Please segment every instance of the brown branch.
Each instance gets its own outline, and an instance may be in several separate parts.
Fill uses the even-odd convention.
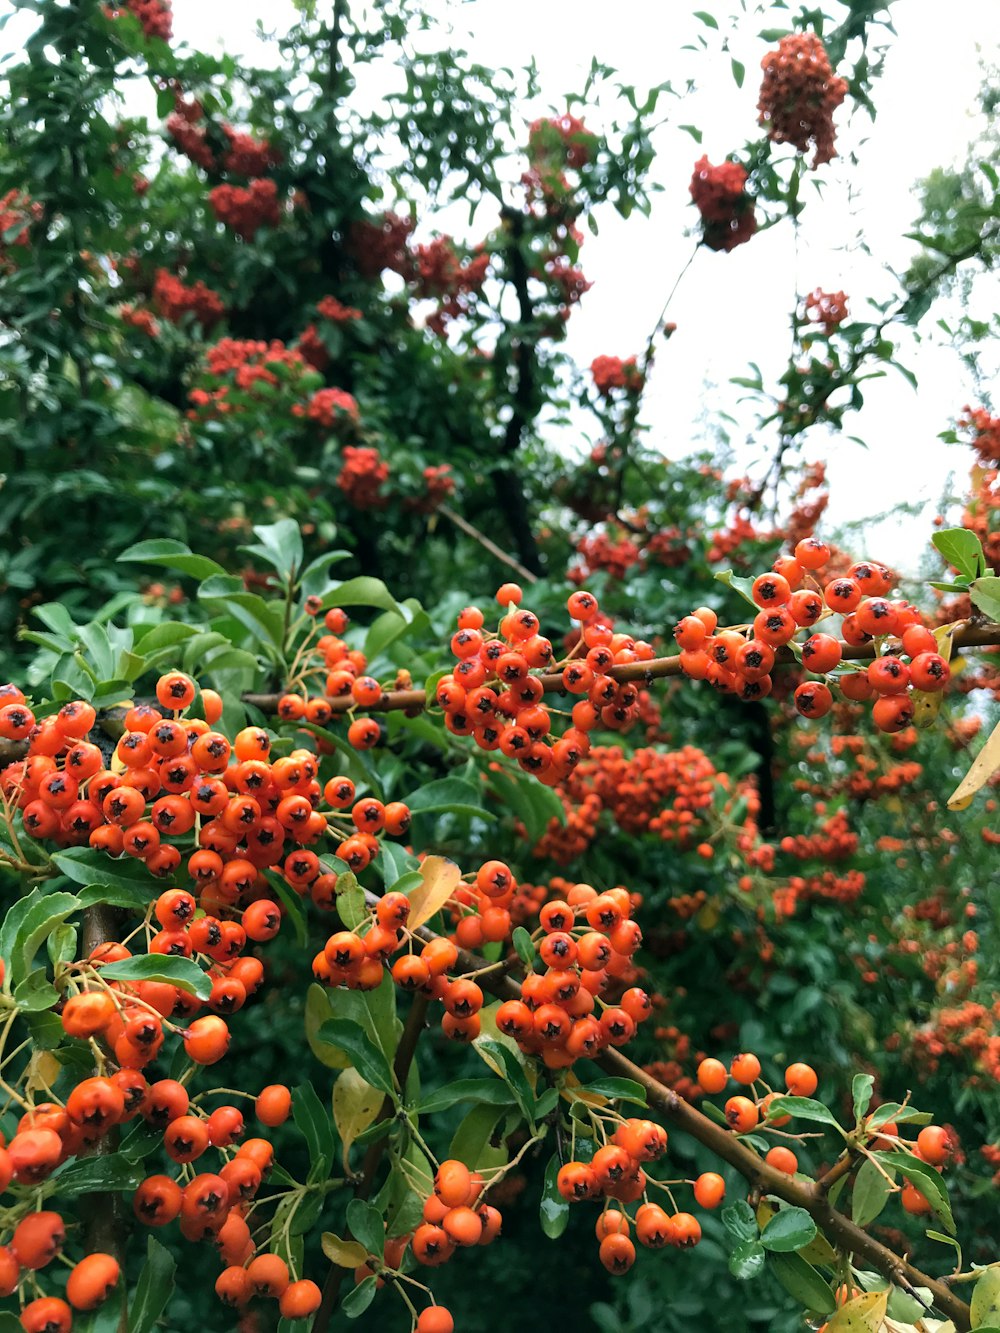
[[[807,1212],[828,1240],[868,1263],[891,1282],[909,1292],[918,1286],[930,1289],[938,1309],[954,1322],[960,1333],[971,1329],[970,1307],[956,1297],[945,1282],[928,1275],[879,1242],[831,1206],[820,1182],[803,1183],[772,1167],[743,1144],[730,1130],[716,1123],[617,1050],[610,1049],[597,1056],[595,1062],[609,1074],[633,1080],[644,1089],[648,1103],[676,1128],[692,1137],[741,1174],[755,1192],[776,1197]],[[502,999],[520,998],[520,985],[509,976],[486,973],[479,978],[482,987]],[[481,959],[459,947],[455,972],[482,972]],[[413,932],[427,942],[436,937],[426,927]],[[370,906],[377,902],[378,895],[365,891]]]
[[[400,1091],[404,1090],[419,1038],[424,1029],[429,1002],[428,997],[418,993],[414,997],[394,1059],[393,1068]],[[340,1288],[347,1270],[332,1263],[323,1286],[321,1303],[312,1326],[311,1333],[326,1333],[337,1305]],[[355,1198],[367,1200],[371,1197],[378,1169],[387,1145],[386,1135],[368,1145],[354,1193]],[[375,1123],[380,1123],[394,1116],[391,1099],[385,1097]],[[348,1228],[344,1233],[344,1239],[351,1240],[351,1235]]]
[[[477,542],[498,560],[514,570],[522,580],[531,584],[538,582],[538,576],[505,552],[478,529],[459,514],[443,504],[436,511]]]

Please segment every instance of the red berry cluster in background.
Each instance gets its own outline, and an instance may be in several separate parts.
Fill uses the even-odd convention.
[[[180,278],[160,267],[156,272],[151,301],[159,314],[173,324],[190,314],[201,326],[206,334],[225,315],[225,307],[220,296],[200,280],[186,285]]]
[[[766,53],[761,63],[764,74],[758,103],[759,123],[768,129],[769,138],[776,143],[789,142],[804,154],[814,147],[813,169],[835,157],[833,114],[843,101],[848,89],[846,81],[833,73],[823,41],[814,33],[788,34],[780,40],[777,50]]]
[[[616,634],[600,614],[596,597],[582,589],[568,597],[568,614],[582,626],[576,645],[562,667],[562,685],[579,700],[572,709],[571,726],[556,741],[551,739],[552,716],[544,701],[544,685],[532,671],[553,666],[553,643],[540,633],[539,617],[521,604],[523,592],[516,584],[504,584],[497,593],[497,604],[506,609],[496,633],[484,632],[485,615],[478,607],[468,607],[458,615],[458,629],[450,643],[459,664],[436,684],[436,701],[445,711],[445,725],[455,735],[471,735],[482,750],[501,751],[548,786],[557,785],[590,750],[589,732],[599,725],[623,731],[639,716],[639,690],[634,684],[618,682],[606,672],[614,665],[653,659],[653,647],[626,634]]]
[[[222,124],[222,130],[229,143],[229,147],[222,159],[222,166],[226,171],[251,178],[262,177],[281,160],[280,155],[267,140],[258,140],[245,131],[239,131],[227,124]]]
[[[122,3],[109,4],[103,8],[106,16],[113,19],[118,17],[123,13],[131,13],[141,24],[144,35],[147,39],[156,38],[168,41],[172,38],[172,11],[171,0],[122,0]]]
[[[481,250],[473,256],[459,256],[451,237],[441,236],[426,244],[416,246],[414,250],[416,270],[414,295],[419,299],[436,299],[439,303],[437,309],[426,318],[426,325],[438,334],[444,337],[448,322],[468,312],[475,296],[481,291],[490,265],[490,255]]]
[[[637,358],[633,356],[623,360],[619,357],[602,355],[595,358],[590,367],[595,386],[599,393],[607,397],[616,388],[624,389],[631,393],[641,392],[645,382],[644,372],[637,366]]]
[[[873,721],[881,731],[898,732],[910,727],[914,717],[914,692],[931,695],[944,689],[950,677],[949,663],[939,652],[934,634],[922,625],[919,610],[904,601],[887,599],[893,577],[884,567],[868,562],[855,563],[844,575],[821,585],[816,577],[831,558],[830,547],[813,537],[798,542],[793,556],[779,556],[772,573],[758,575],[752,585],[753,602],[761,608],[750,627],[718,631],[716,613],[704,607],[681,620],[675,630],[684,673],[748,701],[766,697],[772,689],[771,673],[778,650],[792,643],[800,629],[808,630],[833,615],[841,615],[840,634],[850,646],[876,643],[877,655],[866,669],[846,670],[835,678],[843,698],[858,702],[874,698]],[[830,677],[842,664],[841,640],[817,631],[798,646],[804,670]],[[795,708],[805,717],[822,717],[833,707],[833,696],[826,682],[808,679],[795,688]]]
[[[247,188],[228,184],[217,185],[209,193],[209,202],[218,220],[233,230],[238,236],[248,241],[253,240],[261,226],[273,228],[277,226],[281,216],[276,182],[268,178],[252,180]]]
[[[387,211],[375,220],[351,222],[348,232],[348,249],[362,277],[374,280],[387,268],[408,280],[413,276],[414,263],[409,247],[409,238],[415,226],[413,218],[404,218]]]
[[[707,155],[696,161],[689,189],[693,200],[701,215],[703,226],[702,241],[712,250],[730,252],[737,246],[748,241],[756,231],[756,221],[753,200],[744,192],[748,177],[746,169],[739,163],[727,161],[719,165],[710,164]]]
[[[30,231],[31,224],[42,219],[44,211],[41,204],[31,201],[28,195],[15,189],[6,192],[0,199],[0,265],[6,264],[9,247],[27,248],[31,242]]]
[[[827,335],[841,324],[848,315],[847,298],[844,292],[826,292],[818,287],[805,297],[805,316],[810,323],[822,324]]]
[[[390,467],[375,448],[346,446],[343,451],[343,465],[337,477],[337,485],[351,505],[360,510],[383,508],[389,498],[380,493],[382,485],[389,479]]]

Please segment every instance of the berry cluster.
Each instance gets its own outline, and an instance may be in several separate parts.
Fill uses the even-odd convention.
[[[338,388],[328,387],[315,391],[307,405],[295,405],[292,409],[292,415],[303,417],[318,424],[328,430],[349,428],[359,422],[359,411],[357,402],[352,395]]]
[[[716,166],[710,163],[706,155],[696,162],[689,190],[702,219],[704,244],[712,250],[730,252],[737,246],[748,241],[754,234],[757,227],[753,201],[746,193],[747,172],[741,164],[729,161]]]
[[[829,293],[817,288],[805,297],[805,309],[806,319],[812,323],[821,324],[828,335],[832,332],[844,321],[848,314],[847,297],[843,291]]]
[[[200,280],[188,285],[175,275],[162,268],[156,272],[152,295],[153,304],[160,316],[173,323],[178,323],[186,316],[192,316],[206,334],[225,315],[225,307],[220,296]]]
[[[43,208],[41,204],[31,201],[27,195],[13,188],[0,197],[0,262],[5,261],[8,248],[13,247],[27,248],[30,244],[30,227],[33,222],[41,221],[43,214]]]
[[[383,508],[387,502],[387,497],[380,493],[382,485],[389,479],[390,467],[375,448],[346,446],[343,452],[343,465],[336,479],[337,485],[353,508],[361,510]]]
[[[653,659],[654,651],[649,644],[615,632],[600,614],[596,597],[583,590],[571,594],[566,604],[570,617],[583,626],[576,644],[561,669],[561,685],[579,699],[572,709],[571,726],[558,740],[550,741],[552,718],[543,701],[545,686],[532,670],[553,666],[553,643],[540,633],[539,617],[521,604],[523,593],[516,584],[504,584],[495,598],[505,611],[497,633],[484,633],[485,616],[477,606],[466,607],[458,616],[458,628],[450,643],[459,664],[436,684],[436,701],[445,710],[445,725],[454,735],[471,735],[482,749],[502,752],[549,786],[558,784],[589,751],[589,732],[599,725],[624,731],[639,715],[639,690],[634,684],[617,682],[608,672],[613,665]]]
[[[637,364],[637,358],[633,356],[623,360],[619,357],[602,355],[595,358],[590,367],[596,390],[607,398],[613,389],[624,389],[630,393],[640,393],[645,383],[644,374]]]
[[[276,183],[269,178],[251,180],[249,187],[243,187],[226,184],[215,186],[209,193],[209,203],[218,220],[230,228],[244,240],[251,241],[262,226],[273,228],[279,224],[281,214]]]
[[[415,246],[415,296],[419,299],[436,299],[439,303],[437,309],[425,318],[427,326],[440,336],[444,335],[449,321],[458,318],[467,312],[475,295],[481,291],[490,263],[490,255],[482,251],[473,257],[461,257],[456,251],[450,237],[441,236],[426,244]]]
[[[749,701],[766,697],[772,689],[771,672],[779,649],[791,645],[800,629],[810,629],[831,615],[841,615],[840,633],[848,645],[876,644],[877,655],[866,669],[846,670],[835,678],[842,697],[858,702],[874,698],[873,718],[880,731],[899,732],[910,726],[914,716],[914,693],[935,693],[944,689],[950,677],[949,663],[937,650],[935,635],[921,624],[918,610],[903,600],[887,600],[893,577],[884,567],[866,561],[852,564],[845,575],[821,585],[816,578],[832,556],[828,545],[812,537],[798,542],[793,556],[779,556],[772,572],[759,575],[752,583],[751,598],[760,609],[751,626],[717,631],[717,614],[705,607],[682,619],[675,629],[683,672],[694,679],[706,679],[718,689]],[[842,644],[838,639],[819,631],[793,647],[807,672],[830,677],[841,666]],[[799,684],[794,695],[795,707],[805,717],[822,717],[833,707],[833,695],[825,681],[811,680]]]
[[[172,11],[171,0],[123,0],[123,3],[113,3],[106,6],[104,11],[108,18],[118,18],[124,12],[131,13],[138,20],[147,39],[156,38],[168,41],[172,38]]]
[[[814,146],[813,169],[835,157],[833,115],[843,101],[848,89],[846,81],[834,74],[824,45],[816,33],[788,34],[780,40],[777,50],[766,53],[761,63],[764,74],[758,104],[759,124],[767,128],[769,138],[775,143],[790,142],[803,155]]]
[[[280,156],[268,141],[255,139],[250,133],[238,131],[228,124],[222,124],[222,130],[229,143],[229,147],[222,160],[222,166],[227,171],[250,178],[262,177],[275,165],[280,161]]]
[[[386,268],[408,279],[412,276],[414,264],[409,248],[409,238],[415,226],[413,218],[404,218],[387,211],[376,220],[352,222],[348,232],[348,243],[351,254],[362,277],[369,279],[377,278]]]

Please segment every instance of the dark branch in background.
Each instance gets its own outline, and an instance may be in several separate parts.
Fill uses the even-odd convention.
[[[536,387],[537,350],[529,331],[535,314],[528,288],[529,272],[521,247],[525,231],[524,214],[505,206],[500,212],[509,233],[507,249],[510,279],[518,301],[520,335],[512,335],[511,359],[516,369],[516,380],[510,405],[511,413],[501,447],[499,464],[492,469],[494,490],[511,533],[521,564],[538,576],[544,572],[532,527],[531,515],[515,460],[524,432],[537,412]]]

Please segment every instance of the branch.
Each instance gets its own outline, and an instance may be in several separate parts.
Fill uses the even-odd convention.
[[[820,1182],[802,1183],[766,1163],[723,1126],[716,1123],[618,1051],[609,1048],[594,1060],[607,1073],[633,1080],[644,1088],[648,1103],[676,1128],[685,1132],[739,1172],[753,1189],[805,1210],[830,1241],[867,1262],[891,1282],[908,1291],[921,1286],[930,1289],[938,1309],[954,1322],[960,1333],[971,1329],[970,1308],[953,1294],[946,1283],[927,1274],[879,1242],[832,1207]],[[478,978],[482,987],[502,999],[519,999],[521,992],[519,984],[508,976],[485,973]],[[459,947],[455,972],[481,972],[483,960]],[[424,926],[413,933],[428,942],[436,937]],[[378,895],[366,890],[366,899],[371,906],[378,902]]]
[[[436,511],[477,542],[498,560],[516,572],[522,580],[530,584],[538,583],[538,576],[506,553],[485,535],[462,516],[445,505],[440,505]]]

